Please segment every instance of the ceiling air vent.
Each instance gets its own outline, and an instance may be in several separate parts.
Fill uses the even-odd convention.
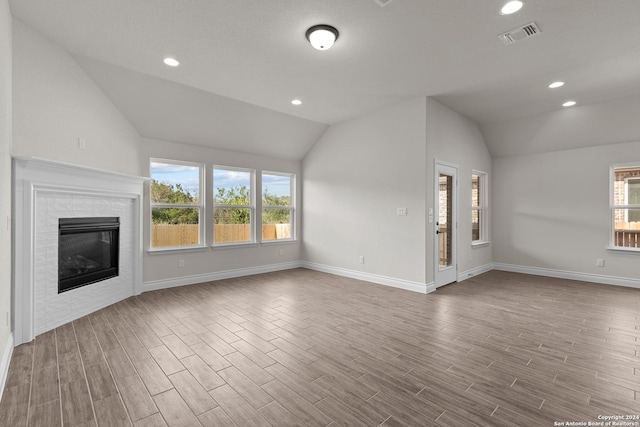
[[[536,23],[533,22],[501,34],[497,36],[505,45],[509,45],[519,41],[536,35],[541,33],[541,32]]]
[[[377,3],[382,7],[383,7],[392,2],[394,0],[373,0]]]

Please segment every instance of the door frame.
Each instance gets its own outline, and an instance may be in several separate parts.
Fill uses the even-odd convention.
[[[458,266],[457,257],[458,235],[457,231],[458,227],[458,166],[454,164],[435,159],[434,162],[434,202],[435,220],[433,229],[434,243],[434,283],[436,288],[452,283],[457,281],[457,272]],[[451,249],[451,265],[441,269],[440,264],[440,253],[438,232],[439,212],[439,178],[441,172],[445,174],[453,177],[452,190],[452,200]]]

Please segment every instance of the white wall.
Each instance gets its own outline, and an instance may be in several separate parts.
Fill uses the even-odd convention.
[[[12,275],[11,252],[11,234],[9,224],[11,213],[11,192],[12,188],[11,169],[12,123],[12,114],[11,110],[12,96],[12,21],[7,0],[0,0],[0,249],[0,398],[4,388],[5,370],[8,366],[8,359],[11,349],[11,326],[7,325],[6,316],[11,310],[11,279]]]
[[[149,254],[146,250],[144,257],[144,278],[145,286],[159,287],[182,283],[194,283],[220,277],[221,273],[235,270],[248,272],[255,271],[266,271],[295,264],[300,260],[301,234],[298,230],[298,240],[294,242],[269,243],[247,247],[223,248],[210,249],[212,238],[211,233],[212,213],[209,209],[205,222],[208,247],[200,251],[182,251],[175,253],[157,253]],[[147,138],[142,138],[140,146],[140,161],[139,168],[142,175],[149,176],[149,158],[160,158],[202,163],[206,164],[205,179],[205,193],[208,200],[212,198],[211,169],[213,165],[229,166],[255,169],[258,176],[262,170],[296,174],[298,180],[296,199],[300,201],[301,189],[301,165],[300,161],[278,159],[255,155]],[[150,240],[150,228],[148,220],[144,232],[143,248],[148,249]],[[148,198],[144,204],[144,219],[150,218]],[[296,215],[296,225],[299,231],[301,219],[299,203]],[[184,268],[178,268],[179,259],[185,260]],[[261,189],[256,187],[256,195],[262,194]]]
[[[565,150],[591,146],[597,146],[638,140],[640,133],[640,122],[637,118],[640,107],[640,95],[634,95],[601,103],[580,105],[534,116],[529,116],[511,120],[485,124],[480,127],[493,158]]]
[[[585,279],[600,281],[599,277],[588,277],[592,275],[636,279],[640,279],[639,259],[637,254],[627,254],[607,250],[610,232],[609,187],[609,171],[612,164],[640,160],[640,141],[571,150],[494,159],[493,203],[493,221],[496,226],[493,234],[495,243],[494,256],[496,263],[538,268],[583,274]],[[605,268],[596,267],[597,258],[605,259]]]
[[[13,19],[13,156],[33,156],[101,169],[137,175],[139,162],[138,155],[139,135],[133,127],[89,78],[69,53],[18,20]],[[86,140],[86,150],[79,149],[78,138]]]
[[[473,169],[487,173],[489,183],[494,179],[492,171],[492,160],[478,126],[472,121],[432,99],[427,99],[427,189],[427,206],[435,210],[434,190],[435,186],[434,164],[436,160],[456,165],[458,169],[458,275],[461,280],[467,277],[470,272],[489,267],[492,261],[492,243],[486,246],[475,248],[471,247],[471,177]],[[434,269],[435,219],[433,223],[428,224],[426,237],[427,259],[427,270],[433,273]],[[489,204],[493,197],[489,192]],[[489,223],[489,232],[493,229]],[[433,280],[432,273],[428,279]]]
[[[304,243],[303,258],[306,262],[421,284],[426,284],[425,251],[425,142],[425,98],[414,98],[409,101],[330,127],[303,160],[303,225]],[[397,207],[408,207],[408,216],[396,216]],[[364,264],[359,263],[359,256],[364,256]]]

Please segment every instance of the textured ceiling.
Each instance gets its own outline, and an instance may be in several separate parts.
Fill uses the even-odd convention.
[[[71,52],[87,72],[144,135],[187,142],[220,140],[223,135],[212,135],[203,120],[194,119],[190,136],[167,135],[171,118],[179,108],[189,110],[204,105],[224,110],[232,104],[246,112],[256,106],[255,116],[267,110],[300,118],[295,131],[316,139],[324,127],[413,96],[430,96],[481,124],[496,122],[557,111],[564,100],[571,98],[584,105],[640,94],[640,31],[636,28],[640,18],[640,0],[525,0],[523,11],[507,17],[497,13],[504,0],[396,0],[383,7],[373,0],[162,0],[11,0],[12,14]],[[308,27],[324,22],[339,28],[340,38],[330,51],[316,51],[309,46],[303,34]],[[506,47],[496,35],[535,20],[543,33]],[[151,91],[180,92],[181,105],[158,107]],[[170,55],[182,61],[179,68],[166,68],[161,59]],[[121,90],[128,85],[147,87],[141,93],[150,98],[142,101],[135,91]],[[568,84],[552,92],[545,85],[560,78]],[[298,157],[310,147],[305,141],[294,157]],[[304,101],[298,108],[289,103],[294,97]],[[140,111],[155,102],[155,109]],[[284,122],[295,122],[278,116]]]

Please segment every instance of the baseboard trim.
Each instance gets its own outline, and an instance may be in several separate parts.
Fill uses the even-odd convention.
[[[424,283],[416,282],[332,266],[305,261],[289,262],[222,271],[218,272],[152,281],[143,283],[143,292],[239,277],[298,268],[303,268],[356,279],[424,294],[433,293],[436,289],[434,282]],[[640,288],[640,280],[613,276],[598,275],[560,270],[501,263],[490,263],[458,273],[456,281],[461,282],[470,278],[490,271],[495,270],[582,281],[635,288]],[[13,348],[13,334],[11,340],[11,348]],[[1,364],[0,368],[5,368]]]
[[[143,292],[195,284],[226,279],[285,270],[298,268],[302,267],[302,262],[298,261],[290,262],[243,268],[197,275],[185,276],[177,278],[165,279],[146,282],[143,283]]]
[[[9,336],[2,355],[2,359],[0,361],[0,399],[1,401],[5,386],[11,359],[14,347],[14,341],[13,332]]]
[[[640,288],[640,280],[620,277],[591,274],[552,269],[517,265],[500,263],[494,263],[492,267],[496,270],[535,275],[574,280],[603,284],[636,288]]]
[[[432,292],[436,290],[434,283],[423,284],[423,283],[410,281],[358,271],[304,261],[301,266],[308,269],[351,278],[388,286],[425,294]]]
[[[457,282],[461,282],[472,277],[488,272],[494,269],[494,263],[490,263],[477,267],[458,273],[457,278]]]

